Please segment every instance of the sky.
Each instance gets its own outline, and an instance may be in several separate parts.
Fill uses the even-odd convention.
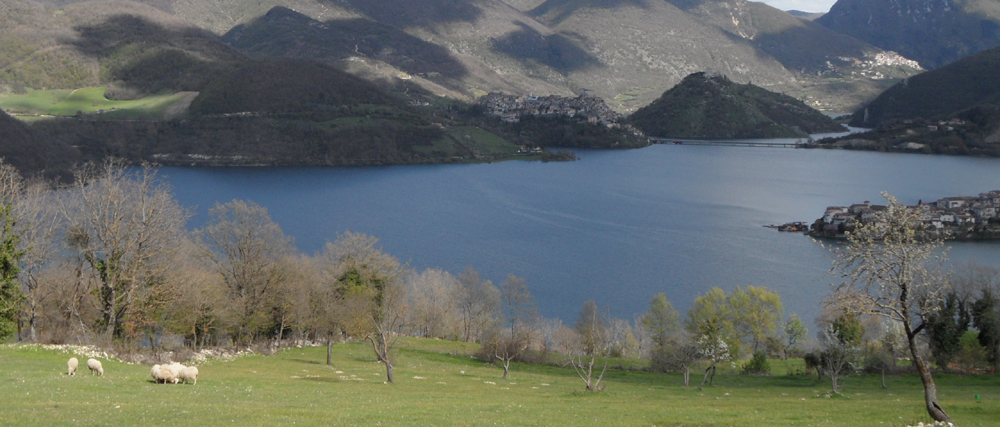
[[[837,0],[757,0],[781,10],[798,10],[808,12],[828,12],[830,8]]]

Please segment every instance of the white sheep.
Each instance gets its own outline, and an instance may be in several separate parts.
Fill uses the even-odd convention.
[[[193,381],[193,385],[196,385],[199,373],[198,368],[194,366],[184,367],[180,372],[178,379],[188,383]]]
[[[100,376],[103,376],[104,372],[101,362],[92,358],[87,360],[87,365],[92,375],[95,373]]]
[[[158,373],[158,382],[178,384],[178,376],[181,370],[184,366],[173,362],[173,364],[160,366]]]
[[[71,376],[75,376],[75,373],[78,367],[78,359],[74,357],[73,357],[69,359],[67,363],[68,369],[67,375]]]
[[[160,376],[160,373],[161,365],[157,364],[152,367],[151,371],[151,375],[154,380],[156,383],[160,383],[162,380]]]

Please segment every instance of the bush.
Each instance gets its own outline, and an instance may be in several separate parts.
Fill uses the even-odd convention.
[[[743,374],[752,375],[762,375],[770,373],[770,366],[765,353],[763,352],[756,352],[751,360],[750,360],[743,365]]]

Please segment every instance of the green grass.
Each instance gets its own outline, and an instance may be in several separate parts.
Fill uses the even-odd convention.
[[[715,388],[682,387],[680,376],[628,371],[610,371],[602,384],[608,388],[602,393],[584,393],[582,383],[570,367],[513,364],[510,380],[501,380],[501,369],[469,357],[475,345],[434,340],[403,340],[396,362],[396,384],[384,384],[384,368],[373,360],[371,350],[360,342],[334,345],[334,367],[325,366],[325,347],[287,349],[273,356],[245,356],[232,361],[212,361],[200,365],[201,376],[197,385],[159,385],[151,383],[148,366],[104,361],[105,377],[90,376],[81,357],[81,370],[76,377],[65,376],[65,362],[71,355],[34,346],[0,346],[0,401],[4,402],[0,425],[201,425],[263,426],[268,425],[483,425],[768,426],[895,426],[927,420],[918,377],[910,375],[890,377],[888,390],[880,389],[878,376],[854,376],[842,379],[844,397],[824,398],[830,384],[811,375],[781,375],[769,377],[717,375]],[[1000,412],[1000,376],[984,376],[938,375],[939,399],[960,426],[995,426]],[[694,385],[702,378],[693,372]]]
[[[104,119],[163,119],[171,106],[180,102],[189,101],[197,93],[188,92],[154,95],[136,100],[114,101],[104,98],[105,87],[89,87],[75,90],[29,90],[27,94],[19,95],[0,95],[0,108],[22,117],[41,116],[75,116],[78,112],[89,115],[104,110],[99,116]]]

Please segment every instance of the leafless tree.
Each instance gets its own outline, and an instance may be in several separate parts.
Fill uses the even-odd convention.
[[[420,273],[411,274],[406,281],[409,305],[408,314],[408,324],[418,336],[444,338],[450,337],[454,339],[461,333],[461,321],[458,306],[454,297],[461,286],[456,278],[444,270],[438,269],[428,269]]]
[[[67,193],[54,191],[50,182],[36,181],[27,184],[14,207],[19,220],[18,233],[21,237],[20,248],[24,253],[21,259],[22,265],[20,276],[21,287],[26,297],[24,305],[24,314],[28,328],[27,339],[32,342],[38,342],[37,325],[43,304],[51,295],[52,287],[44,287],[42,282],[45,268],[51,266],[62,247],[60,243],[65,222],[59,207],[63,202],[60,198]]]
[[[227,306],[232,311],[234,332],[238,342],[246,344],[253,343],[260,333],[274,326],[273,309],[274,298],[287,274],[286,265],[282,263],[283,258],[293,253],[292,240],[283,233],[278,224],[274,223],[265,208],[252,202],[234,200],[225,204],[219,204],[210,210],[211,219],[207,225],[195,234],[205,247],[204,255],[221,279],[227,298]]]
[[[583,305],[578,319],[573,326],[580,338],[580,346],[576,354],[571,354],[570,362],[578,375],[584,382],[587,391],[604,391],[600,385],[607,368],[609,336],[609,330],[607,322],[600,312],[594,300],[588,300]],[[596,362],[599,358],[603,358],[604,362],[599,374],[594,378],[594,369]]]
[[[89,270],[97,279],[97,293],[102,316],[100,322],[105,338],[133,336],[150,318],[151,311],[161,308],[164,303],[164,278],[171,268],[169,259],[176,249],[178,240],[183,235],[188,213],[174,200],[169,187],[157,177],[157,170],[147,165],[139,169],[130,169],[121,161],[109,160],[100,164],[87,166],[78,173],[75,191],[75,203],[70,203],[64,211],[69,227],[67,234],[68,246],[79,253]]]
[[[499,289],[489,280],[482,280],[477,272],[471,267],[467,267],[463,273],[458,276],[460,286],[455,289],[454,299],[457,303],[462,319],[462,340],[467,342],[474,341],[482,341],[480,335],[485,331],[497,328],[496,322],[501,316],[501,298]]]
[[[534,325],[538,318],[537,308],[523,278],[510,274],[500,286],[501,298],[503,302],[503,311],[505,320],[502,328],[497,329],[491,333],[487,351],[492,352],[493,357],[500,361],[504,370],[503,378],[507,379],[511,362],[522,354],[531,343],[533,337]]]
[[[838,259],[834,268],[844,280],[837,291],[838,304],[849,307],[854,311],[886,317],[902,324],[908,343],[912,359],[924,386],[926,409],[934,421],[951,422],[950,417],[937,402],[936,387],[926,362],[918,351],[918,336],[926,326],[928,317],[941,300],[948,286],[940,273],[941,258],[938,254],[943,242],[936,235],[923,232],[920,219],[915,212],[883,192],[887,200],[886,211],[877,213],[875,221],[858,226],[855,232],[848,235],[848,244],[837,251]]]

